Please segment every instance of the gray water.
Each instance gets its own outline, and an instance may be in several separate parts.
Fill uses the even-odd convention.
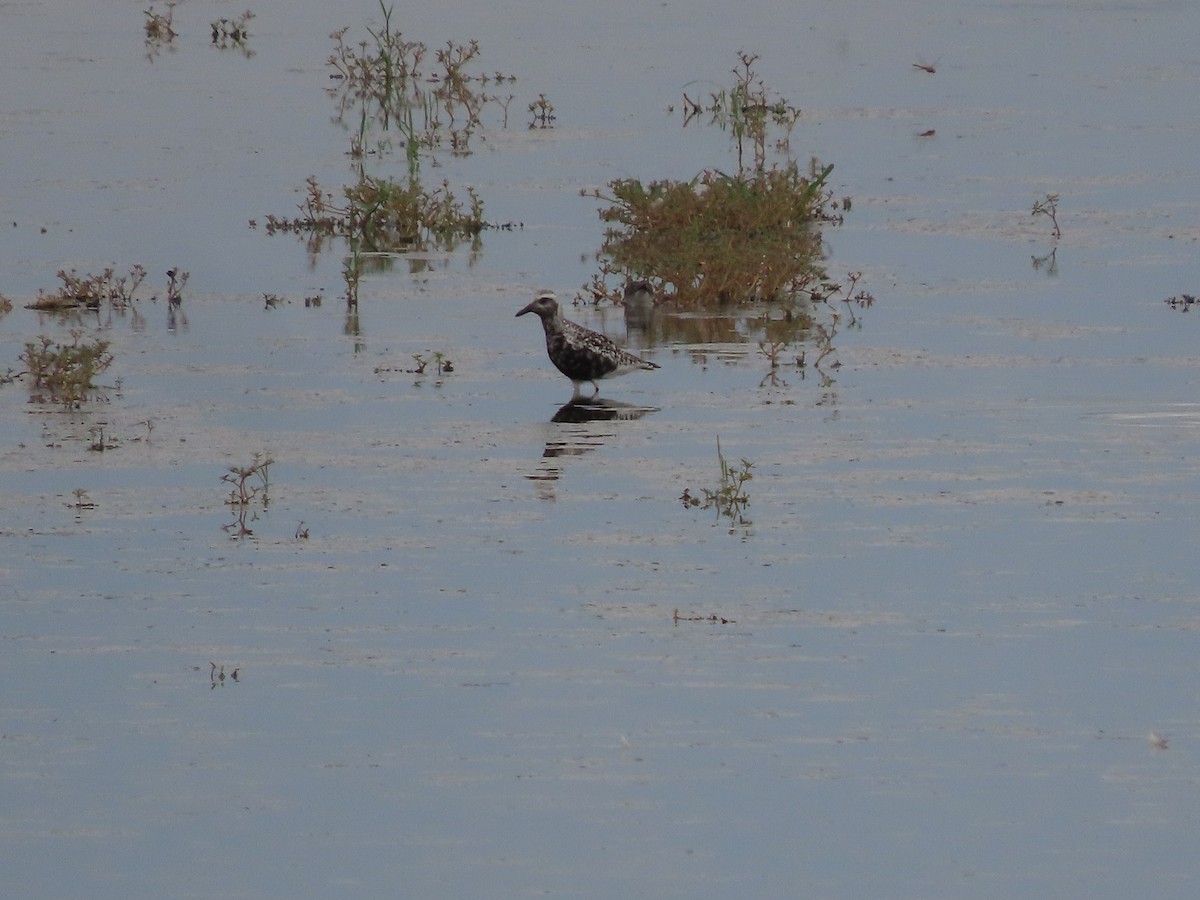
[[[1198,663],[1196,319],[1162,300],[1197,289],[1199,10],[1192,3],[765,4],[505,4],[398,10],[394,25],[432,46],[479,38],[486,68],[517,74],[509,128],[489,120],[472,156],[441,155],[427,177],[477,187],[490,220],[522,227],[485,233],[481,248],[397,259],[364,280],[357,320],[339,303],[341,257],[262,230],[265,214],[291,214],[308,174],[331,186],[348,181],[347,133],[330,122],[329,32],[379,23],[378,6],[276,2],[252,6],[250,55],[210,47],[208,22],[243,8],[191,0],[175,8],[176,46],[147,57],[141,3],[0,4],[0,290],[15,306],[0,322],[0,369],[17,368],[25,341],[78,328],[113,342],[104,397],[74,412],[31,402],[27,383],[0,385],[0,850],[6,894],[16,897],[980,897],[1193,897],[1197,891]],[[830,273],[858,272],[879,302],[840,335],[834,384],[787,366],[774,385],[753,340],[699,344],[626,334],[619,315],[573,307],[569,315],[636,347],[662,369],[605,384],[604,395],[641,413],[609,422],[552,423],[571,386],[548,364],[536,324],[512,314],[543,286],[569,299],[591,276],[604,230],[588,192],[620,177],[680,178],[735,165],[727,134],[681,123],[681,98],[729,85],[738,49],[756,53],[765,82],[804,110],[791,150],[835,164],[832,187],[855,201],[844,226],[825,232]],[[64,320],[24,309],[62,268],[126,270],[137,262],[151,271],[136,313]],[[718,483],[717,440],[730,462],[753,462],[746,526],[679,502]],[[270,454],[269,505],[252,504],[241,535],[222,474]],[[541,91],[556,105],[555,128],[528,131],[523,109]],[[163,273],[173,265],[191,273],[180,314],[170,320]],[[1029,208],[1048,193],[1059,193],[1060,240]],[[448,376],[404,372],[439,351],[455,363]],[[291,301],[266,310],[264,291]]]

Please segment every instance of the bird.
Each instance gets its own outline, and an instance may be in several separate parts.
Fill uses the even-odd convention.
[[[652,286],[648,281],[638,280],[628,283],[624,290],[623,306],[626,326],[628,330],[645,332],[651,324],[655,310],[654,294]]]
[[[575,397],[580,397],[582,384],[591,383],[594,390],[592,397],[599,395],[598,380],[623,374],[636,370],[655,370],[660,366],[624,350],[606,336],[563,318],[556,295],[551,291],[540,291],[532,302],[516,313],[517,318],[531,312],[538,315],[544,329],[547,353],[551,362],[573,382]]]

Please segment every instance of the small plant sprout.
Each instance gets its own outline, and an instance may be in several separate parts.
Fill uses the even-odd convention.
[[[219,666],[217,664],[210,661],[210,689],[214,689],[218,686],[224,686],[227,675],[223,664]],[[240,667],[232,669],[228,676],[234,683],[240,681]]]
[[[212,44],[221,49],[236,47],[251,55],[254,51],[249,51],[245,44],[250,36],[248,30],[248,22],[255,17],[251,11],[247,10],[238,17],[233,19],[222,18],[211,23]]]
[[[1057,204],[1060,196],[1056,193],[1048,193],[1043,200],[1039,200],[1034,202],[1031,212],[1031,216],[1043,215],[1049,218],[1052,224],[1052,235],[1056,238],[1061,237],[1061,231],[1057,219]]]
[[[250,465],[243,467],[231,465],[228,472],[221,477],[222,481],[233,485],[226,503],[233,506],[246,507],[257,497],[265,508],[269,502],[269,468],[274,462],[273,458],[256,452]],[[258,484],[250,483],[257,479]]]
[[[178,34],[173,28],[173,13],[176,3],[169,0],[166,4],[166,14],[156,13],[153,6],[143,12],[146,17],[144,24],[145,39],[147,46],[156,49],[164,45],[170,45]]]
[[[92,443],[88,446],[89,451],[96,452],[103,452],[107,450],[115,449],[118,445],[112,442],[107,442],[103,425],[98,424],[89,428],[89,433],[92,438]]]
[[[74,500],[72,505],[76,510],[95,509],[96,505],[90,498],[87,491],[81,488],[75,488],[72,493]]]
[[[300,540],[307,540],[309,537],[309,528],[305,527],[305,523],[302,519],[297,526],[295,532],[295,539]]]
[[[702,488],[703,499],[694,495],[686,487],[679,499],[685,507],[698,507],[704,510],[716,509],[718,519],[723,517],[730,519],[730,534],[738,527],[747,528],[753,523],[745,517],[745,510],[750,501],[745,489],[746,483],[753,479],[753,463],[743,458],[739,469],[731,466],[723,455],[718,437],[717,444],[717,452],[720,469],[720,480],[716,488]]]
[[[538,98],[530,103],[528,109],[532,117],[529,127],[530,130],[552,128],[556,117],[553,104],[547,99],[545,93],[539,93]]]
[[[168,284],[167,298],[170,306],[175,307],[181,306],[182,298],[182,291],[189,278],[189,273],[180,271],[176,268],[171,268],[166,273],[169,279]]]

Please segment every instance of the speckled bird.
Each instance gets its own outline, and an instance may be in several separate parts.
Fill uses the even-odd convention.
[[[592,397],[599,393],[598,380],[637,370],[652,370],[660,367],[622,349],[606,336],[563,318],[555,293],[543,290],[537,294],[533,301],[517,313],[518,317],[532,312],[538,315],[543,326],[549,360],[573,382],[575,396],[579,397],[583,383],[591,383],[594,390]]]

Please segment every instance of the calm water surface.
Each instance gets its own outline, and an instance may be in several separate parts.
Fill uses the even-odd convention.
[[[433,45],[479,38],[485,68],[517,74],[508,130],[491,120],[471,157],[441,156],[426,177],[478,188],[490,219],[524,226],[485,234],[481,250],[399,260],[365,280],[357,322],[339,304],[341,258],[247,225],[293,209],[307,175],[338,186],[350,171],[324,64],[335,28],[379,23],[373,4],[268,3],[252,8],[250,56],[209,47],[209,21],[234,13],[227,4],[189,0],[175,8],[176,46],[147,58],[141,3],[0,3],[0,290],[15,306],[0,322],[0,370],[17,369],[24,342],[79,327],[113,341],[106,400],[71,414],[31,402],[23,381],[0,385],[0,861],[12,897],[470,897],[1195,897],[1198,879],[1200,587],[1196,560],[1198,319],[1166,308],[1164,297],[1197,290],[1199,11],[1192,3],[744,3],[735,17],[718,4],[475,4],[396,11],[404,35]],[[788,367],[774,386],[752,340],[694,345],[665,330],[629,339],[663,368],[605,386],[640,416],[581,424],[551,422],[571,388],[547,363],[535,324],[512,316],[542,286],[569,296],[591,277],[602,236],[596,201],[578,195],[619,177],[680,178],[734,165],[726,135],[680,122],[680,100],[726,86],[741,49],[761,54],[760,75],[803,112],[791,149],[835,164],[834,190],[855,200],[845,226],[826,232],[830,272],[860,271],[879,303],[837,340],[842,365],[831,387]],[[60,270],[137,264],[151,271],[137,314],[61,323],[23,308]],[[748,525],[735,528],[677,500],[718,482],[717,438],[729,460],[753,462]],[[252,507],[241,538],[221,474],[270,453],[270,505]],[[553,130],[527,131],[524,108],[542,91],[557,107]],[[163,271],[190,271],[181,317],[169,322]],[[1049,192],[1060,194],[1061,240],[1029,208]],[[455,362],[451,376],[404,372],[438,351]],[[572,314],[625,340],[619,315]],[[100,428],[113,448],[89,451]],[[264,291],[291,302],[264,310]]]

